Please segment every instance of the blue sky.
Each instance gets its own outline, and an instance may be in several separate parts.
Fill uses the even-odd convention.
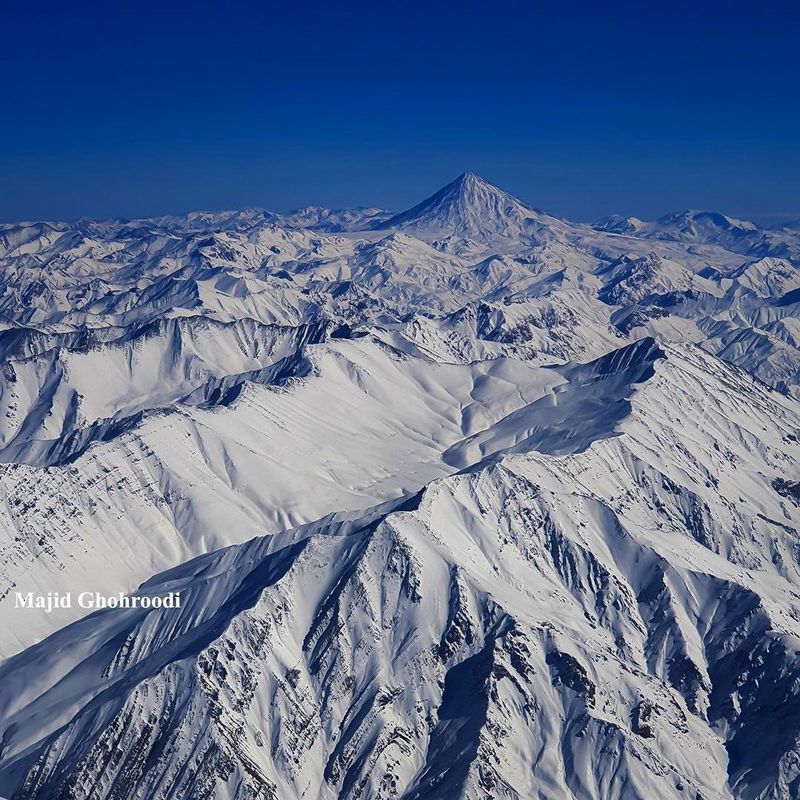
[[[0,40],[0,219],[135,216],[251,206],[285,210],[304,205],[378,205],[396,209],[408,206],[469,169],[541,208],[579,220],[620,213],[651,217],[682,208],[708,208],[751,217],[800,212],[800,3],[608,3],[470,2],[261,2],[17,3],[4,3]]]

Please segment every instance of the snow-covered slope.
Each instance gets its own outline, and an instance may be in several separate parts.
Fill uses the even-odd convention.
[[[486,182],[473,173],[467,172],[416,206],[379,223],[380,228],[398,228],[428,237],[455,237],[477,241],[490,241],[498,237],[515,240],[534,238],[538,230],[543,230],[547,223],[558,223],[556,219],[530,208],[521,201]]]
[[[0,225],[0,675],[0,794],[19,800],[300,800],[407,800],[719,798],[791,800],[800,793],[800,279],[800,234],[792,228],[768,229],[711,212],[684,212],[653,222],[615,217],[593,226],[556,219],[468,173],[406,212],[308,207],[289,215],[253,210],[141,219]],[[15,593],[85,591],[147,595],[181,591],[180,609],[41,610],[15,608]]]
[[[100,612],[6,662],[0,682],[4,727],[0,788],[23,787],[22,796],[154,797],[158,796],[273,797],[486,797],[753,797],[766,790],[788,798],[798,774],[793,751],[798,733],[798,557],[794,543],[800,510],[773,485],[800,453],[792,434],[800,424],[800,409],[698,350],[657,349],[647,342],[578,370],[599,396],[640,381],[612,430],[580,434],[571,446],[541,449],[541,438],[526,433],[536,407],[502,420],[506,450],[458,475],[433,481],[422,493],[357,516],[338,516],[201,557],[146,583],[142,594],[181,589],[186,606],[176,611]],[[779,706],[782,725],[768,732],[767,718]],[[701,414],[710,387],[721,401]],[[567,412],[561,423],[586,424]]]
[[[369,338],[358,340],[337,340],[305,348],[306,377],[279,382],[248,381],[223,393],[216,402],[185,402],[134,418],[134,424],[108,429],[92,443],[85,434],[68,436],[63,449],[76,440],[85,446],[82,451],[68,450],[69,458],[43,463],[4,465],[0,470],[0,486],[11,501],[0,514],[1,568],[5,585],[20,591],[61,591],[89,582],[103,592],[130,591],[153,573],[205,551],[309,521],[338,510],[363,508],[418,489],[432,478],[453,470],[441,457],[447,449],[519,407],[542,396],[565,379],[556,373],[505,357],[461,366],[409,358]],[[0,631],[0,650],[5,656],[81,613],[77,608],[34,616],[27,625]],[[0,615],[13,614],[14,593],[2,593]],[[107,565],[100,576],[94,574],[98,558]]]

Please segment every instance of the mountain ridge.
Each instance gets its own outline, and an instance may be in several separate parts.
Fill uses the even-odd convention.
[[[486,800],[638,800],[643,797],[794,800],[800,780],[800,559],[796,542],[800,525],[800,232],[757,227],[711,212],[684,212],[652,221],[618,217],[593,226],[550,217],[468,172],[405,212],[309,207],[287,215],[256,209],[137,220],[0,226],[0,590],[0,704],[0,792],[19,800],[266,800]],[[110,594],[182,591],[182,608],[38,612],[13,607],[15,593],[87,590]]]
[[[724,684],[730,621],[747,636],[734,652],[745,680],[765,680],[759,652],[776,651],[768,632],[773,603],[790,585],[774,585],[767,603],[752,596],[752,570],[708,558],[702,539],[685,540],[679,526],[685,501],[701,490],[709,503],[717,490],[675,473],[655,484],[642,471],[633,483],[636,493],[658,488],[661,506],[650,507],[651,521],[670,523],[662,530],[630,525],[644,506],[626,504],[613,488],[620,471],[605,469],[609,486],[562,492],[563,470],[586,477],[586,466],[603,471],[606,457],[618,459],[630,447],[618,436],[567,457],[514,455],[477,471],[435,480],[417,499],[404,498],[363,518],[332,519],[205,556],[163,576],[170,589],[199,579],[184,613],[197,644],[148,659],[162,612],[97,615],[107,632],[84,620],[108,645],[80,653],[83,635],[61,632],[74,656],[51,644],[39,648],[52,669],[51,709],[67,674],[75,687],[95,687],[94,681],[74,679],[87,670],[105,674],[93,702],[64,728],[56,721],[50,740],[31,749],[22,743],[36,712],[25,710],[12,683],[2,701],[18,706],[10,718],[21,722],[6,741],[7,768],[0,767],[0,780],[20,781],[33,796],[88,781],[111,743],[124,754],[104,783],[103,792],[122,791],[139,798],[165,780],[176,792],[214,785],[220,797],[238,797],[234,785],[296,797],[309,778],[324,788],[323,796],[347,796],[356,784],[381,797],[387,789],[372,776],[391,774],[402,797],[455,797],[493,786],[520,798],[531,790],[523,775],[538,774],[568,797],[622,797],[654,791],[676,798],[688,789],[719,797],[733,797],[717,764],[728,762],[732,782],[747,791],[747,757],[724,753],[710,723],[724,719],[741,738],[759,736],[744,711],[732,710],[713,695]],[[493,743],[534,722],[513,700],[538,697],[547,705],[531,707],[545,753],[556,747],[545,722],[564,714],[563,733],[582,731],[590,752],[580,757],[583,767],[558,769],[539,758],[533,774],[523,768],[531,754],[507,755]],[[239,725],[251,731],[261,691],[275,698],[274,721],[302,715],[301,729],[277,725],[278,748],[265,755],[250,732],[244,739],[233,733]],[[405,693],[397,695],[391,659],[375,661],[328,621],[350,616],[375,648],[389,640],[403,666]],[[319,746],[300,732],[317,717],[309,691],[330,711],[351,751],[331,737],[327,758],[311,757]],[[163,756],[157,734],[138,727],[126,735],[127,720],[140,718],[143,708],[157,709],[163,726],[177,726],[175,742]],[[187,764],[198,736],[232,764],[217,779]],[[314,610],[295,596],[327,562],[342,564],[341,582],[326,574]],[[392,739],[389,707],[404,720],[406,738],[430,737],[423,760]],[[435,623],[422,611],[449,560],[451,605],[437,608]],[[720,592],[733,608],[703,631],[704,612],[691,611],[692,593],[713,608]],[[587,614],[552,616],[548,587],[559,586],[557,597]],[[81,741],[79,766],[69,767],[57,754],[68,740]],[[325,687],[332,670],[339,680],[353,673],[352,698],[340,706],[336,698],[347,683]],[[236,667],[255,656],[273,665],[257,677]],[[433,691],[434,717],[426,724],[414,704]],[[482,699],[477,718],[457,697],[469,689]],[[611,740],[622,750],[615,771],[600,754]],[[149,758],[139,768],[131,738],[144,735]],[[448,752],[459,753],[453,771],[434,778]],[[172,705],[188,702],[188,724],[172,718]],[[632,658],[629,647],[642,648],[634,670],[614,666]],[[260,596],[238,593],[256,573]],[[658,652],[666,645],[680,671],[660,662]],[[433,625],[432,654],[416,639]],[[697,365],[709,381],[714,358],[704,355]],[[300,615],[308,633],[297,640],[289,633]],[[115,632],[129,617],[140,631],[122,636]],[[524,580],[524,569],[545,571],[546,581]],[[427,671],[443,676],[443,688],[422,680]],[[500,568],[507,584],[484,569],[483,560]],[[217,605],[230,620],[223,629],[214,624]],[[789,760],[773,785],[792,779]],[[169,778],[171,757],[187,765]],[[606,582],[606,596],[589,588],[598,579]],[[375,583],[389,581],[392,593],[374,592]],[[220,597],[208,581],[232,585]],[[316,759],[328,763],[324,777],[311,766]],[[529,617],[530,595],[537,597],[538,616]],[[633,459],[626,467],[631,477],[644,468]],[[700,635],[708,642],[698,651],[691,638]],[[112,687],[128,685],[132,689],[121,698]],[[21,668],[12,660],[5,668],[18,675]],[[460,523],[445,508],[460,508]],[[485,553],[473,553],[478,535]],[[637,436],[653,435],[646,422]],[[158,686],[171,698],[162,706]],[[584,521],[575,534],[573,514]],[[136,790],[124,775],[136,774]],[[486,520],[507,520],[508,529]],[[222,558],[227,566],[205,567]],[[154,593],[159,580],[142,588]],[[788,648],[780,657],[793,664]],[[725,527],[721,518],[709,530]]]

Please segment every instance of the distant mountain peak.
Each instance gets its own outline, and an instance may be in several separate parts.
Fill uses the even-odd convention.
[[[595,230],[621,234],[636,234],[646,227],[647,223],[637,217],[614,214],[598,221],[592,225]]]
[[[437,235],[452,234],[465,238],[481,240],[495,236],[507,237],[525,235],[530,225],[538,222],[541,215],[521,201],[473,173],[467,171],[429,197],[413,207],[392,217],[381,224],[381,228],[399,228],[412,230],[416,233]]]
[[[749,221],[739,219],[714,211],[690,209],[683,211],[670,213],[658,219],[656,223],[665,226],[681,226],[685,229],[701,225],[711,228],[723,230],[740,230],[746,232],[753,232],[759,229],[757,225]]]
[[[333,233],[363,228],[368,228],[370,224],[377,225],[384,219],[390,216],[390,212],[374,207],[359,207],[336,209],[310,205],[294,211],[282,217],[283,223],[290,227],[303,228]]]
[[[521,202],[498,187],[484,180],[474,172],[464,172],[434,195],[433,197],[440,196],[460,203],[472,205],[481,203],[488,196],[523,205]]]

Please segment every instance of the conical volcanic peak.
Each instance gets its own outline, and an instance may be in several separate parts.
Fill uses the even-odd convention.
[[[497,236],[510,237],[525,235],[531,225],[538,223],[543,216],[516,198],[470,172],[466,172],[422,202],[382,223],[381,227],[407,229],[423,235],[454,235],[466,238],[481,240]]]

